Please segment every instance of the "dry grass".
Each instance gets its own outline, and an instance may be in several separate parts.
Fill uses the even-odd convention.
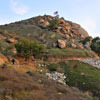
[[[2,90],[2,94],[5,98],[6,95],[10,95],[14,97],[16,97],[16,95],[22,91],[28,92],[33,91],[37,92],[35,91],[41,91],[41,89],[42,87],[38,84],[32,80],[32,78],[27,75],[19,73],[13,69],[9,68],[4,68],[0,73],[0,90]]]
[[[14,65],[14,67],[11,67],[17,71],[22,73],[23,72],[24,73],[28,71],[38,71],[39,69],[34,65],[36,64],[25,64],[21,65]]]
[[[88,96],[80,93],[80,90],[79,92],[75,92],[68,86],[64,86],[60,84],[57,84],[56,82],[49,80],[40,74],[35,72],[33,72],[32,71],[31,76],[22,72],[18,70],[17,71],[11,67],[12,68],[4,68],[0,70],[0,94],[1,98],[2,98],[4,99],[0,99],[1,100],[6,100],[6,96],[8,96],[12,98],[14,100],[91,100]],[[85,99],[84,97],[85,95]],[[83,99],[80,99],[81,98]]]

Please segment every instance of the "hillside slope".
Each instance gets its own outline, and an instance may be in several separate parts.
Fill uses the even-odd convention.
[[[15,34],[14,33],[22,37],[22,38],[24,37],[28,38],[32,40],[37,40],[41,42],[41,43],[45,43],[50,46],[50,44],[51,46],[53,42],[54,43],[59,39],[65,40],[67,42],[74,42],[76,45],[78,42],[78,41],[83,39],[89,36],[87,32],[79,25],[75,23],[68,21],[67,21],[63,18],[58,18],[50,16],[44,15],[46,16],[40,16],[25,20],[13,23],[6,25],[0,26],[0,30],[6,31],[7,32],[11,35]],[[50,21],[54,21],[52,20],[57,19],[59,23],[59,27],[58,27],[55,29],[49,30],[48,27],[49,23],[50,25]]]
[[[99,86],[100,80],[100,70],[96,68],[93,68],[93,66],[82,62],[78,59],[93,59],[100,58],[90,49],[91,40],[85,43],[81,42],[87,39],[91,39],[85,29],[84,29],[79,25],[70,21],[67,21],[63,18],[58,18],[46,15],[44,16],[40,16],[17,22],[0,26],[0,100],[99,100],[100,96],[100,84]],[[36,54],[36,57],[32,55],[29,58],[26,62],[24,56],[19,56],[15,47],[15,44],[21,40],[25,39],[24,38],[28,39],[30,43],[29,44],[35,41],[39,41],[39,44],[43,44],[45,48],[46,46],[46,51],[40,55]],[[54,72],[59,74],[60,72],[60,75],[65,75],[65,78],[62,79],[61,76],[56,79],[54,77],[52,78],[45,76],[49,73],[54,75]],[[12,59],[14,59],[16,64],[12,64]],[[57,80],[59,80],[60,78],[60,84]],[[62,84],[65,83],[65,85]],[[29,47],[30,49],[30,44]],[[33,55],[33,50],[32,53]]]
[[[60,84],[58,84],[55,82],[51,80],[49,80],[43,76],[38,73],[34,73],[36,72],[31,73],[27,72],[30,74],[23,73],[25,74],[18,72],[12,68],[7,68],[1,69],[0,67],[0,100],[91,100],[92,98],[90,96],[85,93],[80,92],[77,88],[74,87],[64,86]],[[12,67],[14,67],[13,65]]]
[[[23,38],[26,38],[32,41],[38,41],[46,46],[48,50],[48,55],[56,56],[57,55],[62,56],[63,53],[63,57],[65,56],[70,57],[68,56],[74,57],[72,56],[79,57],[90,57],[95,56],[95,53],[90,50],[90,43],[85,45],[80,42],[81,41],[85,39],[87,37],[89,37],[89,34],[79,25],[70,21],[67,21],[63,18],[58,18],[46,15],[44,16],[40,16],[32,18],[26,20],[20,21],[13,23],[0,26],[0,48],[2,53],[4,54],[8,54],[13,55],[16,51],[14,47],[14,45],[15,43]],[[50,28],[51,22],[53,22],[56,20],[58,25],[56,28]],[[56,49],[54,48],[59,48],[58,47],[63,49]],[[56,52],[57,53],[52,53],[52,51]],[[54,22],[53,24],[53,25],[55,24]],[[67,49],[70,48],[72,49]],[[67,53],[68,52],[70,53]]]

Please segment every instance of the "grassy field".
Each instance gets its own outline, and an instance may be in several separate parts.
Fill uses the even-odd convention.
[[[84,90],[88,90],[89,92],[89,90],[93,92],[94,95],[98,94],[100,97],[100,70],[97,69],[90,66],[91,65],[86,64],[76,61],[70,61],[68,64],[68,66],[71,66],[67,68],[70,70],[66,70],[65,74],[69,76],[68,77],[66,80],[67,83],[72,86],[73,84],[73,86],[77,86],[81,89]]]
[[[94,96],[99,96],[100,99],[100,70],[91,66],[92,65],[87,64],[77,61],[68,61],[66,62],[61,62],[54,64],[51,64],[52,65],[52,69],[53,69],[53,65],[54,65],[54,68],[56,65],[56,69],[54,70],[59,71],[60,71],[64,72],[67,78],[66,77],[66,82],[69,86],[73,86],[77,87],[82,90],[85,91],[90,91],[92,92]]]
[[[49,65],[49,69],[51,72],[54,68],[54,70],[60,72],[64,72],[67,78],[66,77],[66,82],[69,86],[73,86],[77,87],[82,90],[85,91],[90,91],[92,92],[94,96],[98,96],[100,99],[100,70],[91,66],[91,65],[83,63],[84,62],[75,61],[71,60],[73,61],[66,61],[65,63],[65,61],[53,64],[51,64]],[[50,67],[51,65],[51,69]]]

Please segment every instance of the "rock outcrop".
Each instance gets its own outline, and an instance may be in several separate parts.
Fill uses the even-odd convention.
[[[4,55],[0,54],[0,65],[1,65],[8,61],[6,57]]]
[[[65,48],[66,46],[66,42],[64,40],[60,40],[59,38],[58,43],[58,47],[61,48]]]
[[[12,38],[11,38],[7,40],[7,42],[12,43],[16,43],[16,40]]]
[[[43,43],[50,47],[51,46],[53,46],[53,43],[57,42],[58,39],[66,41],[66,43],[69,42],[69,41],[74,39],[74,42],[71,42],[75,44],[73,47],[75,48],[75,45],[79,46],[79,41],[84,39],[89,36],[87,31],[82,28],[79,24],[74,23],[70,21],[65,20],[64,18],[60,18],[54,17],[47,15],[43,15],[45,16],[40,16],[36,17],[21,21],[13,23],[6,25],[1,26],[0,25],[1,29],[5,29],[4,31],[0,36],[1,38],[2,36],[5,37],[5,36],[9,37],[5,40],[7,40],[7,42],[11,43],[15,43],[17,39],[14,37],[16,37],[16,33],[17,31],[17,36],[19,36],[19,40],[18,38],[19,41],[21,37],[23,37],[31,39],[32,41],[34,40],[38,40],[38,41]],[[57,22],[60,25],[57,25],[57,28],[53,29],[49,29],[50,22],[54,21],[56,18]],[[66,47],[64,42],[60,41],[61,44],[59,46],[60,48],[64,48]],[[7,30],[11,30],[14,32],[8,32]],[[4,32],[4,36],[3,35]],[[6,33],[5,31],[6,30]]]
[[[47,21],[50,20],[57,19],[59,22],[59,27],[55,30],[58,32],[61,34],[62,34],[67,38],[72,37],[70,38],[75,37],[79,36],[78,37],[80,36],[80,38],[84,39],[84,38],[89,36],[88,32],[84,29],[78,24],[74,23],[70,21],[67,21],[63,18],[59,18],[53,17],[46,15],[44,16],[40,16],[35,19],[39,20],[39,23],[37,24],[38,23],[34,23],[38,25],[38,24],[44,24],[44,26],[48,26],[50,23]]]

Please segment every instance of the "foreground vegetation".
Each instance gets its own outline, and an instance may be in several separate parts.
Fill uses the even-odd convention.
[[[87,94],[81,92],[76,88],[77,91],[72,91],[75,89],[68,86],[64,86],[60,84],[58,84],[55,82],[51,80],[49,80],[38,73],[30,71],[26,72],[27,73],[22,73],[22,71],[17,71],[14,69],[12,68],[15,66],[10,67],[6,66],[6,68],[0,68],[0,100],[52,100],[50,99],[55,100],[73,100],[71,99],[78,100],[92,100],[92,97],[88,96],[90,95],[85,95]],[[21,65],[20,67],[22,67]],[[24,66],[23,67],[24,69]]]
[[[20,56],[25,57],[25,60],[28,60],[30,56],[32,56],[36,57],[36,55],[40,55],[40,54],[45,52],[45,48],[46,49],[44,45],[40,44],[38,43],[40,42],[35,41],[37,42],[32,42],[27,39],[22,39],[24,40],[18,41],[15,45],[15,49],[16,47],[17,52]]]
[[[49,65],[49,70],[52,71],[57,71],[64,72],[67,78],[66,77],[66,82],[69,86],[73,86],[77,87],[82,90],[84,91],[88,91],[93,93],[94,96],[98,96],[100,99],[100,70],[91,66],[92,65],[87,64],[77,61],[63,61],[61,62]],[[51,65],[51,69],[50,67]]]

